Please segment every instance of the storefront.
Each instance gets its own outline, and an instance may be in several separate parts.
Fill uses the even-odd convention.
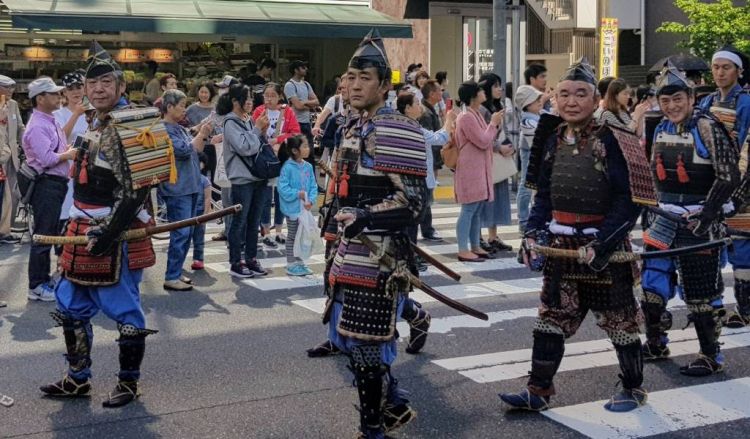
[[[18,79],[21,92],[25,83],[43,73],[57,79],[67,72],[83,66],[91,40],[96,39],[107,49],[112,51],[128,73],[129,89],[138,90],[143,80],[143,61],[153,60],[160,64],[160,71],[171,71],[186,82],[204,72],[209,79],[218,79],[226,73],[238,75],[241,69],[266,58],[274,59],[279,64],[273,78],[282,81],[289,77],[288,64],[294,59],[308,60],[311,67],[308,79],[316,90],[322,90],[325,82],[345,69],[348,57],[361,39],[371,28],[377,28],[385,38],[412,38],[412,29],[408,22],[392,18],[371,9],[368,0],[127,0],[118,1],[98,0],[2,0],[0,12],[0,72]]]

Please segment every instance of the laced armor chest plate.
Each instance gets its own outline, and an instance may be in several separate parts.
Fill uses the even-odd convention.
[[[338,156],[337,169],[339,173],[338,197],[339,207],[361,207],[379,202],[389,195],[391,187],[391,183],[385,173],[372,168],[372,157],[362,151],[362,139],[354,134],[343,139]],[[346,190],[343,189],[346,184]]]
[[[588,142],[583,146],[569,144],[559,141],[555,155],[551,179],[551,199],[553,210],[590,215],[605,215],[610,207],[610,195],[609,186],[601,159],[595,157],[592,146],[597,140],[589,138]]]
[[[692,133],[670,134],[663,131],[658,133],[653,146],[652,170],[655,184],[660,200],[664,202],[678,202],[677,196],[682,202],[689,203],[701,201],[710,191],[715,179],[715,174],[711,157],[703,158],[698,155],[695,145],[695,140]],[[693,196],[686,199],[681,197],[683,195]]]

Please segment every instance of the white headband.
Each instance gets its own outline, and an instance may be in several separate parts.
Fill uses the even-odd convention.
[[[713,62],[720,58],[729,60],[736,64],[739,68],[744,69],[744,67],[741,58],[737,54],[727,51],[719,51],[713,54],[712,61]]]

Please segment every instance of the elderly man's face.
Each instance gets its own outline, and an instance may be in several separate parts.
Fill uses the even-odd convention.
[[[84,90],[90,102],[95,109],[100,112],[105,112],[114,108],[121,96],[125,91],[126,83],[118,81],[114,73],[109,73],[93,78],[86,78]]]

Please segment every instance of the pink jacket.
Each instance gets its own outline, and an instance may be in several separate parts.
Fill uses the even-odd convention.
[[[469,109],[458,116],[456,123],[456,139],[459,150],[458,159],[454,177],[454,188],[456,203],[465,204],[481,201],[494,201],[492,170],[492,147],[499,128],[493,125],[488,125],[480,114]]]

